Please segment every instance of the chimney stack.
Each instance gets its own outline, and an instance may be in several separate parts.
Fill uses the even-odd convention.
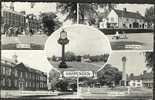
[[[127,8],[123,8],[124,12],[127,12]]]
[[[12,56],[13,61],[16,63],[18,62],[17,58],[19,57],[15,54]]]

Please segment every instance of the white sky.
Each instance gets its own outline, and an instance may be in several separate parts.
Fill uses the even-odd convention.
[[[44,72],[48,72],[47,73],[51,70],[52,67],[47,60],[44,55],[45,54],[43,50],[2,50],[2,57],[13,58],[11,57],[15,54],[19,57],[17,58],[19,62],[23,62],[24,64],[29,65],[29,67],[40,70]]]
[[[126,56],[127,59],[126,64],[126,71],[128,74],[133,73],[136,75],[142,74],[141,73],[145,70],[147,70],[145,62],[145,57],[143,53],[144,52],[135,51],[137,52],[128,52],[125,51],[121,52],[114,52],[112,53],[110,58],[109,59],[108,63],[111,64],[116,67],[120,70],[122,71],[122,57],[125,56]]]
[[[37,15],[40,13],[38,12],[48,12],[53,11],[51,12],[56,12],[56,5],[55,1],[54,3],[45,3],[45,2],[43,3],[39,2],[41,3],[36,3],[34,7],[35,8],[30,9],[30,2],[15,2],[14,5],[16,11],[21,11],[25,10],[27,13],[31,13],[32,12]],[[119,4],[117,7],[117,9],[120,9],[127,8],[128,11],[130,11],[134,12],[139,11],[143,16],[145,13],[146,8],[148,8],[152,6],[153,6],[155,5],[145,4]],[[8,7],[10,4],[10,2],[5,3]]]

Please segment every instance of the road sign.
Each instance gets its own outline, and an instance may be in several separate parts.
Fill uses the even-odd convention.
[[[93,72],[91,71],[64,71],[63,73],[64,77],[93,77]]]

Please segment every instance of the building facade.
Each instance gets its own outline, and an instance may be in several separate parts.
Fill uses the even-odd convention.
[[[138,76],[132,75],[130,75],[129,80],[129,85],[132,87],[140,87],[149,88],[153,88],[153,73],[152,72],[150,73],[144,73],[141,75],[136,75]]]
[[[5,33],[8,29],[12,27],[13,28],[17,28],[21,31],[25,28],[26,24],[25,22],[26,20],[25,13],[24,13],[17,12],[12,9],[6,8],[7,7],[2,7],[1,12],[1,33]]]
[[[115,9],[111,10],[107,17],[107,27],[110,28],[117,28],[132,29],[136,29],[134,28],[139,29],[144,29],[148,28],[147,22],[146,22],[144,18],[137,10],[136,14],[135,12],[130,12],[126,10],[128,9],[124,8],[124,10],[117,10]]]
[[[0,70],[1,70],[0,76],[1,80],[1,84],[0,84],[1,89],[7,89],[5,90],[9,89],[10,91],[10,89],[15,90],[43,90],[47,89],[47,74],[41,71],[34,69],[31,68],[23,63],[17,63],[17,61],[18,60],[14,59],[3,58],[5,57],[1,58],[1,66]]]
[[[38,32],[39,30],[40,32],[41,26],[41,21],[38,19],[37,18],[34,14],[29,14],[27,15],[26,16],[26,23],[27,31],[28,29],[30,33],[33,34]]]

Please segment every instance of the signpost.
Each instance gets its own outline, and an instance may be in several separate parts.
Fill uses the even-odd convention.
[[[79,77],[93,77],[93,72],[91,71],[64,71],[63,74],[64,77],[77,77],[77,95],[79,95]]]

